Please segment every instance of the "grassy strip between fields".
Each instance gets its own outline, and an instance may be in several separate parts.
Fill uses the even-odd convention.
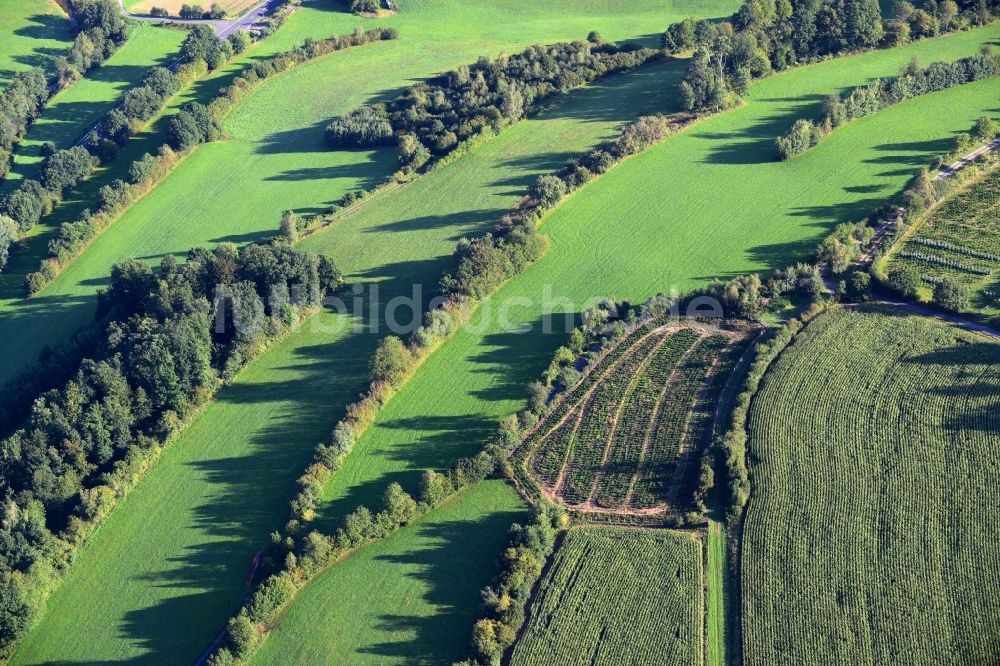
[[[65,255],[48,257],[42,261],[40,270],[25,277],[29,297],[38,294],[49,284],[97,238],[168,175],[180,163],[203,143],[177,153],[165,142],[157,155],[158,167],[144,181],[125,187],[115,200],[92,216],[67,225],[75,225],[72,231],[66,232],[74,238],[72,249],[67,248]],[[207,106],[215,123],[219,126],[238,105],[267,79],[281,74],[298,65],[349,47],[396,38],[395,30],[374,29],[366,32],[358,31],[350,35],[312,42],[287,52],[281,53],[250,67]]]
[[[380,355],[394,358],[392,371],[379,376],[375,370],[372,383],[362,399],[347,408],[347,417],[335,427],[333,444],[319,446],[313,463],[299,480],[300,493],[290,504],[292,518],[285,528],[284,542],[292,545],[305,534],[323,489],[349,454],[354,443],[372,423],[380,410],[428,357],[456,331],[486,292],[477,289],[475,293],[454,293],[437,309],[427,314],[427,323],[415,332],[407,346],[396,338],[388,338],[376,353],[373,367],[378,367]],[[285,591],[280,602],[266,612],[243,609],[240,616],[257,625],[267,625],[271,616],[290,601],[298,589],[325,567],[356,546],[355,542],[342,543],[341,530],[330,544],[318,548],[314,540],[327,538],[314,531],[309,535],[302,551],[291,560],[290,580],[280,585]],[[607,160],[596,174],[605,173],[621,162],[654,144],[693,121],[692,117],[682,116],[672,122],[664,117],[638,121],[624,130],[621,136],[591,152],[602,154]],[[589,179],[565,181],[569,173],[562,176],[541,176],[557,180],[564,187],[558,197],[549,199],[528,195],[516,205],[512,216],[533,233],[547,211],[558,205],[569,193],[585,184]],[[467,477],[480,478],[496,466],[496,452],[488,449],[474,459],[484,461],[472,464],[478,471],[470,472],[462,461],[448,476],[452,487],[461,488],[468,484]],[[229,644],[218,651],[220,663],[225,663],[233,654],[244,660],[257,649],[255,642],[234,638],[231,622]],[[397,528],[410,520],[396,515],[388,522]],[[418,510],[429,510],[434,504],[422,501]],[[270,594],[264,585],[257,593]],[[518,265],[521,270],[526,264],[522,261]],[[646,131],[637,134],[636,127]],[[392,511],[387,501],[386,512]]]

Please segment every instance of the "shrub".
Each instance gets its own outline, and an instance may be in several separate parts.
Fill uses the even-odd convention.
[[[148,153],[146,153],[130,165],[128,175],[130,184],[138,184],[144,182],[150,177],[156,164],[156,158]]]
[[[353,149],[392,144],[393,129],[383,105],[361,107],[352,111],[345,116],[336,119],[328,127],[326,131],[326,138],[329,145],[334,148],[347,149]]]
[[[383,381],[393,384],[401,380],[409,367],[411,359],[411,354],[399,337],[393,336],[387,336],[380,343],[373,356],[370,366],[371,378],[373,382]]]
[[[889,272],[888,276],[888,283],[890,287],[906,298],[912,298],[916,297],[921,281],[919,272],[914,266],[903,266]]]
[[[566,183],[561,179],[556,176],[550,175],[543,175],[538,178],[536,183],[532,188],[531,193],[539,202],[541,208],[552,208],[566,195],[567,191]]]
[[[968,288],[956,280],[946,277],[935,285],[933,293],[933,302],[941,308],[955,312],[960,312],[968,309],[970,302],[970,292]]]
[[[786,160],[791,158],[804,152],[810,148],[812,144],[813,128],[812,124],[808,120],[800,119],[795,122],[790,130],[785,136],[779,137],[776,141],[776,147],[781,159]]]

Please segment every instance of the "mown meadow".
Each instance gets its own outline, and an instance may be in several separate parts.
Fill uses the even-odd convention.
[[[4,35],[0,48],[0,89],[4,88],[13,73],[38,66],[48,69],[51,57],[63,54],[72,43],[73,34],[71,25],[64,11],[52,0],[0,0],[0,34]]]
[[[61,344],[91,316],[94,294],[115,262],[136,256],[157,263],[166,253],[181,255],[194,244],[243,243],[265,238],[277,229],[282,211],[292,209],[302,214],[319,212],[340,199],[345,192],[374,186],[398,168],[393,151],[329,151],[322,133],[329,119],[370,101],[390,97],[420,79],[487,55],[513,52],[531,44],[584,38],[596,27],[606,39],[641,38],[653,45],[665,25],[688,15],[723,16],[735,10],[738,0],[714,0],[710,3],[676,0],[667,5],[641,0],[624,9],[605,0],[565,3],[565,13],[556,6],[526,7],[514,0],[492,3],[413,0],[396,15],[377,23],[400,28],[400,39],[333,54],[293,70],[269,82],[234,112],[223,127],[228,139],[199,148],[155,190],[132,209],[47,289],[29,301],[21,300],[21,277],[13,263],[3,281],[0,332],[18,352],[0,351],[0,380],[8,380],[47,347]],[[370,25],[372,21],[343,12],[341,7],[317,0],[305,2],[279,31],[229,66],[229,72],[250,61],[300,45],[306,37],[322,38]],[[15,265],[23,270],[35,270],[52,226],[38,227],[39,240],[24,254],[32,259]],[[85,207],[96,208],[96,186],[70,209],[77,214]],[[59,213],[52,215],[51,226],[62,220]],[[128,164],[123,155],[112,164]]]
[[[747,511],[742,550],[743,652],[746,664],[995,663],[1000,657],[997,558],[997,462],[1000,451],[996,394],[1000,345],[993,339],[885,307],[838,308],[811,321],[778,360],[754,400],[748,427],[753,491]]]
[[[425,664],[452,663],[465,657],[470,631],[481,605],[479,591],[492,581],[510,524],[523,520],[526,508],[513,489],[503,481],[489,480],[463,491],[429,514],[391,536],[363,548],[325,572],[302,591],[303,604],[293,604],[268,635],[263,647],[250,663],[282,666],[293,664]]]
[[[81,610],[52,612],[24,644],[14,660],[58,659],[81,653],[99,659],[141,655],[146,659],[170,661],[178,652],[197,657],[244,595],[243,582],[251,556],[284,521],[296,478],[307,463],[315,443],[326,438],[346,403],[354,399],[366,383],[367,360],[377,336],[330,332],[343,319],[326,313],[288,337],[246,371],[231,391],[225,391],[165,453],[161,461],[83,551],[49,608]],[[415,282],[433,285],[445,268],[456,238],[481,232],[521,195],[533,176],[553,168],[556,163],[534,161],[537,149],[582,151],[613,134],[620,123],[669,104],[667,95],[682,69],[668,62],[605,81],[573,94],[543,115],[513,127],[475,153],[393,194],[408,197],[398,208],[379,212],[375,205],[341,224],[336,259],[362,280],[367,267],[378,267],[369,277],[398,285]],[[439,210],[444,192],[463,191],[475,199],[459,198],[439,223],[431,220],[402,223],[400,211]],[[274,84],[284,91],[294,72],[266,84],[246,104],[257,104]],[[148,511],[160,504],[171,508],[158,513],[160,526],[151,532]],[[256,484],[262,475],[260,464],[270,469],[267,488]],[[397,233],[372,234],[390,224],[398,225]],[[267,234],[276,230],[278,213],[268,221]],[[187,203],[179,193],[171,203],[180,207]],[[179,169],[188,169],[204,147]],[[116,573],[111,579],[102,575],[111,566]],[[463,210],[482,210],[480,215],[463,215]],[[116,225],[103,240],[125,228]],[[175,581],[167,587],[156,583],[163,580]],[[246,504],[248,495],[260,501]]]

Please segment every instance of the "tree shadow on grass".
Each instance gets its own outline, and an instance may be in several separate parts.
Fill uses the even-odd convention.
[[[411,217],[405,217],[393,222],[374,225],[363,229],[363,233],[370,234],[379,234],[388,232],[401,233],[439,229],[454,229],[455,233],[448,235],[447,240],[456,241],[468,237],[477,236],[483,231],[499,221],[506,209],[479,209],[440,215],[426,215]],[[447,268],[451,267],[450,256]]]
[[[190,524],[204,534],[191,546],[163,551],[163,559],[170,569],[132,579],[144,586],[202,590],[195,595],[163,599],[150,606],[128,612],[123,630],[131,642],[137,642],[149,652],[148,663],[193,662],[223,626],[225,618],[237,609],[247,591],[242,584],[255,551],[267,543],[267,533],[280,528],[289,513],[286,502],[296,494],[295,481],[312,458],[315,445],[328,440],[333,426],[344,415],[344,409],[367,385],[367,360],[376,340],[370,336],[343,335],[338,338],[294,349],[290,361],[274,367],[272,372],[281,378],[273,381],[240,381],[223,389],[216,398],[220,411],[230,410],[239,422],[259,422],[237,436],[248,441],[238,452],[222,449],[215,455],[204,455],[186,465],[194,478],[207,479],[212,488],[203,502],[192,506]],[[222,440],[228,435],[221,430],[217,435]]]
[[[380,615],[379,629],[406,638],[366,646],[361,652],[388,658],[401,659],[410,664],[434,664],[453,663],[466,655],[473,625],[481,609],[480,590],[490,583],[498,568],[499,557],[511,525],[525,518],[523,512],[503,511],[491,513],[476,520],[466,519],[435,523],[423,522],[406,529],[416,529],[422,538],[429,542],[426,547],[376,557],[376,562],[406,566],[414,571],[402,575],[416,579],[427,588],[422,599],[435,611],[429,615],[398,613]]]

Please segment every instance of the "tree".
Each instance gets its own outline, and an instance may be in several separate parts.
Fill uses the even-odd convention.
[[[909,265],[905,265],[889,272],[888,277],[888,282],[890,287],[902,295],[907,298],[915,298],[918,292],[921,282],[919,271],[914,267]]]
[[[417,507],[415,500],[403,490],[399,483],[394,482],[389,484],[385,492],[383,499],[383,509],[387,514],[393,524],[400,525],[405,525],[416,515]]]
[[[290,243],[297,242],[299,232],[298,228],[299,224],[299,218],[292,210],[288,210],[283,213],[280,226],[280,236]]]
[[[4,269],[7,263],[11,246],[17,241],[18,233],[17,223],[11,218],[0,214],[0,272]]]
[[[933,303],[944,309],[956,312],[961,312],[969,308],[970,302],[970,293],[967,287],[955,279],[946,277],[935,285],[933,293]]]
[[[787,160],[806,151],[812,146],[813,130],[812,123],[804,119],[799,119],[794,123],[792,127],[786,135],[778,138],[776,141],[776,147],[779,155],[782,160]]]
[[[536,183],[532,188],[531,192],[532,196],[536,198],[542,208],[550,208],[554,206],[566,195],[567,189],[565,182],[557,176],[547,174],[539,177]]]
[[[385,381],[391,384],[398,382],[405,374],[409,368],[411,360],[411,354],[399,337],[393,336],[387,336],[380,343],[373,356],[370,367],[372,381]]]
[[[846,283],[846,294],[849,299],[854,302],[866,302],[870,300],[871,296],[871,277],[867,272],[861,271],[855,271],[848,279]]]
[[[3,203],[2,212],[14,220],[22,232],[30,230],[39,220],[50,204],[50,196],[41,183],[35,180],[25,180],[11,193]]]
[[[167,143],[176,150],[185,150],[203,142],[211,140],[219,130],[207,107],[197,102],[190,102],[182,107],[180,111],[169,119],[166,131]]]
[[[90,174],[94,167],[94,159],[87,150],[80,145],[69,149],[58,151],[44,161],[41,171],[41,181],[49,191],[58,194],[76,185]]]

